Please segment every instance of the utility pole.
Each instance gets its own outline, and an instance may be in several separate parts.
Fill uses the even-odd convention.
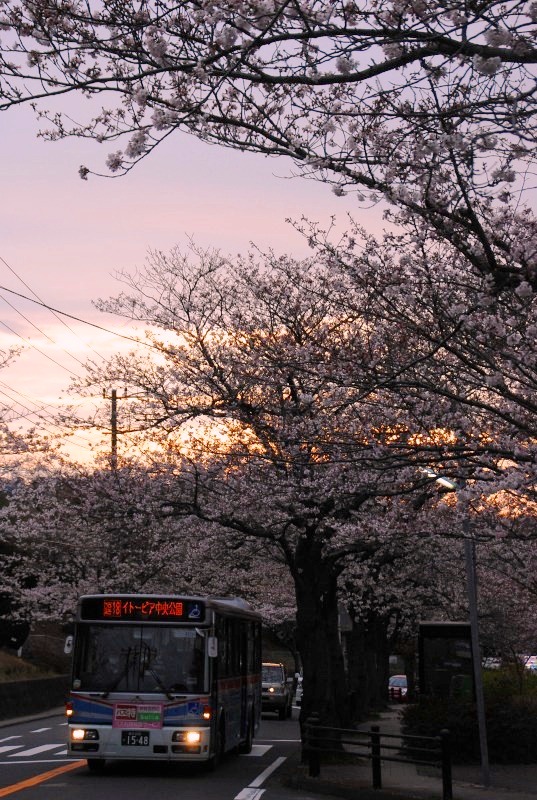
[[[111,403],[111,447],[110,466],[113,471],[117,469],[117,436],[118,432],[117,423],[117,390],[112,388],[110,397]],[[103,398],[107,399],[107,395],[106,390],[103,390]],[[127,391],[125,388],[123,398],[127,397]]]

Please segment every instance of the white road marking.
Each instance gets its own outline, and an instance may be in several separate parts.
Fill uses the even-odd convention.
[[[15,739],[19,739],[22,738],[22,735],[13,735],[2,739],[0,739],[0,742],[4,742],[11,741]]]
[[[9,751],[19,749],[24,746],[19,744],[20,745],[8,745],[0,746],[0,753],[8,752]]]
[[[278,757],[276,760],[251,782],[249,786],[242,790],[233,800],[258,800],[264,792],[265,790],[259,788],[264,781],[287,759],[284,757]]]
[[[271,749],[273,745],[270,744],[268,745],[253,744],[251,752],[247,754],[243,754],[244,756],[253,757],[258,757],[263,755]]]
[[[258,800],[264,792],[264,789],[258,789],[249,787],[244,789],[236,796],[235,800]]]
[[[72,758],[42,759],[43,760],[34,759],[30,759],[26,761],[14,761],[12,756],[9,757],[13,760],[9,761],[5,760],[0,762],[0,766],[5,766],[17,764],[17,765],[24,764],[56,764],[64,762],[67,763],[74,761]]]
[[[10,758],[26,757],[35,755],[51,750],[59,748],[64,746],[62,742],[53,744],[42,745],[25,750],[21,752],[15,753],[10,756]]]
[[[264,781],[286,760],[286,757],[279,757],[256,778],[250,783],[249,787],[257,787],[261,786]]]
[[[50,730],[52,729],[49,727],[43,727],[45,728],[41,728],[30,731],[30,733],[39,733]]]
[[[277,742],[279,743],[283,742],[288,743],[296,743],[301,742],[301,738],[295,738],[293,739],[259,739],[256,741],[261,742],[269,742],[273,743]]]

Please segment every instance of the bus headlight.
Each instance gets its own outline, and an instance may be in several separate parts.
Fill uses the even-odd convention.
[[[186,744],[199,744],[201,740],[201,733],[198,731],[192,731],[174,731],[172,738],[172,742],[182,742]]]
[[[78,728],[71,730],[71,739],[74,741],[95,741],[99,739],[99,735],[97,730],[93,729],[88,729]]]
[[[172,735],[172,741],[171,750],[173,754],[182,755],[180,754],[198,755],[201,753],[202,743],[202,732],[193,730],[184,730],[182,731],[174,731]],[[205,745],[204,750],[207,751],[207,745]]]

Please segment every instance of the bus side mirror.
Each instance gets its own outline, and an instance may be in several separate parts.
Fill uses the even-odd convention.
[[[212,658],[216,658],[218,654],[218,640],[216,636],[208,636],[208,644],[207,648],[208,656]]]
[[[68,655],[72,653],[73,647],[73,637],[74,636],[70,635],[66,637],[64,645],[64,654]]]

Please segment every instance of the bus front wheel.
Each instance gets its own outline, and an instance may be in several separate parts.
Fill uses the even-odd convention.
[[[224,752],[224,731],[223,722],[221,722],[218,727],[215,734],[214,752],[207,763],[208,770],[213,771],[218,766],[222,759]]]

